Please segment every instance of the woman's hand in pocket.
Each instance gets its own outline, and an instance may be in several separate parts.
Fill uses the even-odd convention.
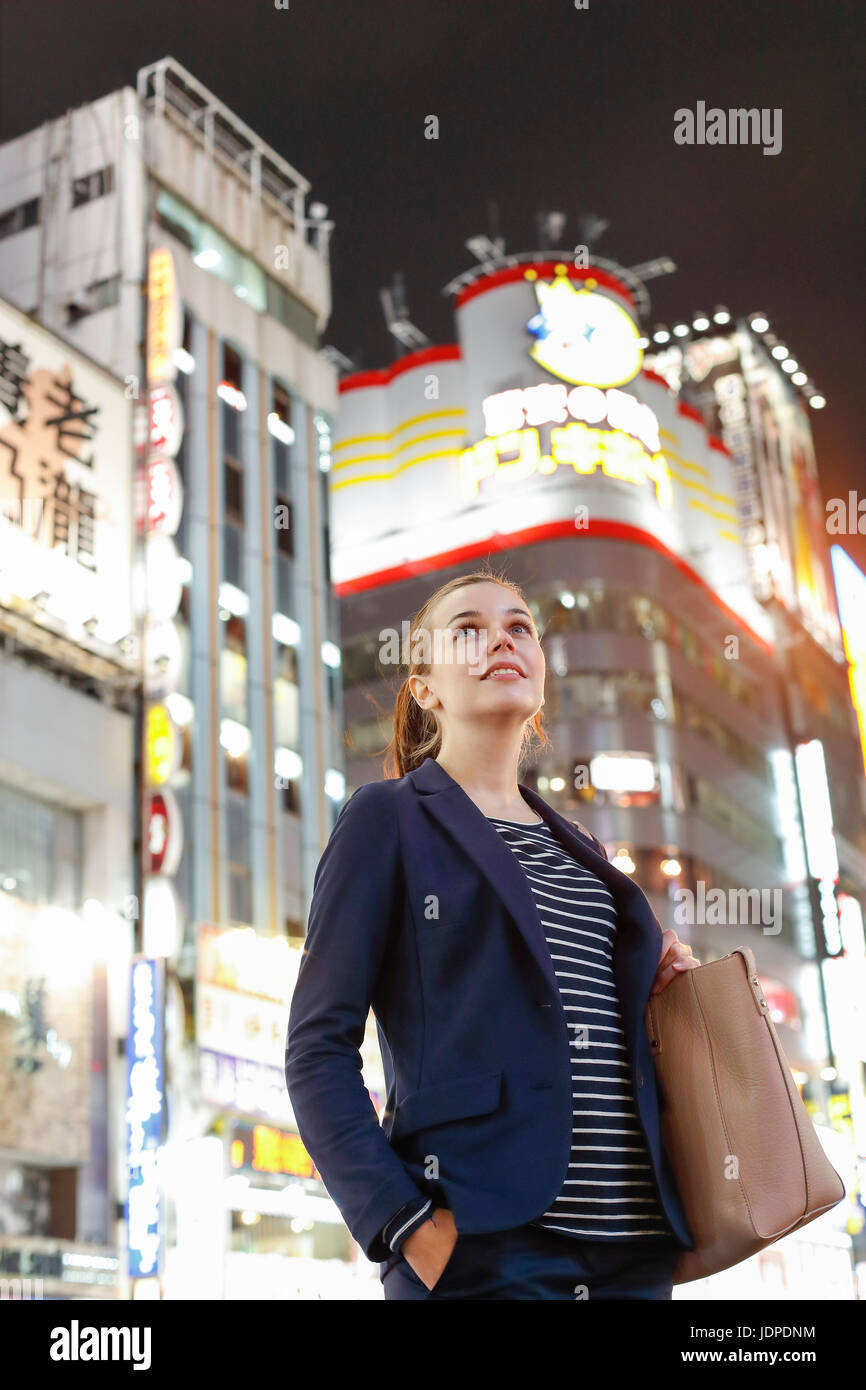
[[[444,1208],[434,1208],[429,1218],[409,1235],[401,1247],[401,1253],[424,1284],[431,1291],[441,1276],[452,1254],[458,1235],[452,1212]]]

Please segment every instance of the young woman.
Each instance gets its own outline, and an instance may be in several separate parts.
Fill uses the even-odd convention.
[[[540,713],[544,700],[545,657],[520,588],[487,569],[454,579],[433,593],[410,625],[408,674],[399,689],[385,780],[363,785],[344,804],[316,872],[305,948],[292,1001],[284,1069],[299,1133],[353,1236],[379,1266],[386,1299],[670,1299],[677,1256],[693,1242],[660,1137],[658,1086],[642,1015],[649,996],[698,963],[672,930],[662,932],[640,887],[609,863],[602,843],[517,779],[533,738],[546,745]],[[360,1049],[370,1006],[376,1018],[388,1094],[381,1125],[362,1079]]]

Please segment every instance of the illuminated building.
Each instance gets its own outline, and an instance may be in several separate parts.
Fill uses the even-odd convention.
[[[673,927],[704,963],[750,943],[775,1000],[774,1023],[816,1121],[832,1125],[857,1076],[832,1074],[825,985],[816,957],[840,952],[838,894],[866,901],[863,765],[857,745],[807,408],[818,394],[769,352],[759,327],[722,311],[670,332],[651,329],[647,288],[636,273],[605,260],[578,267],[567,254],[548,251],[507,257],[500,251],[453,282],[453,341],[408,352],[389,367],[343,376],[332,454],[332,575],[341,606],[349,788],[380,777],[394,694],[406,669],[395,665],[411,617],[435,588],[489,559],[521,585],[541,634],[547,665],[545,726],[552,741],[520,775],[566,817],[578,819],[602,839],[612,860],[643,886],[663,927]],[[800,803],[816,806],[829,777],[830,833],[838,855],[837,870],[806,862],[815,831]]]
[[[134,537],[132,506],[132,406],[121,381],[63,337],[45,329],[4,298],[0,300],[0,913],[0,1283],[8,1298],[110,1298],[117,1295],[120,1263],[108,1217],[107,1169],[112,1157],[105,1124],[110,1097],[112,1050],[106,1028],[106,992],[128,968],[132,936],[133,763],[136,687],[130,575]]]
[[[136,81],[1,147],[0,292],[47,327],[55,329],[119,378],[126,423],[115,476],[138,526],[133,588],[143,663],[141,834],[136,863],[132,827],[110,839],[111,855],[132,881],[111,900],[142,890],[111,1016],[110,1050],[117,1070],[102,1237],[120,1255],[119,1295],[149,1296],[160,1278],[164,1297],[291,1297],[319,1281],[353,1273],[353,1242],[318,1180],[299,1159],[283,1070],[285,1023],[315,869],[344,795],[336,608],[329,593],[327,479],[337,373],[319,343],[331,311],[327,208],[313,200],[307,180],[179,64],[169,58],[140,71]],[[126,1058],[127,994],[134,997],[165,1046],[137,1059],[157,1080],[134,1099],[134,1116],[165,1100],[165,1129],[137,1137],[138,1174],[128,1223],[123,1093],[136,1059]],[[108,751],[127,807],[136,749],[130,719],[110,739],[90,731],[97,706],[79,696],[88,717],[53,715],[58,739],[86,727],[93,789]],[[262,1128],[280,1135],[276,1150],[292,1160],[268,1171],[234,1166],[235,1137]],[[166,1187],[156,1235],[157,1185],[148,1145],[163,1148]],[[128,554],[124,583],[105,584],[103,606],[130,603]],[[166,990],[144,970],[130,975],[129,950],[163,967]],[[35,707],[22,698],[7,737],[20,739]],[[271,965],[266,993],[248,983],[262,978],[262,961]],[[94,681],[111,677],[93,657]],[[375,1090],[378,1059],[370,1055],[371,1089]]]

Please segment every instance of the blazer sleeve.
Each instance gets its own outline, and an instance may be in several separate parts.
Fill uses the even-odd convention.
[[[298,1131],[346,1225],[369,1259],[384,1262],[392,1252],[382,1238],[382,1229],[402,1205],[427,1198],[391,1146],[363,1080],[360,1049],[377,978],[387,949],[390,928],[401,910],[403,872],[396,812],[388,793],[376,783],[360,786],[342,807],[315,873],[306,939],[290,1009],[285,1050],[285,1077]]]

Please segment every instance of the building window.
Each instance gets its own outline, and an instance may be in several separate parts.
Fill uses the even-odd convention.
[[[291,445],[281,438],[271,428],[270,433],[274,471],[275,488],[280,493],[288,495],[291,491],[290,476]],[[288,392],[274,383],[271,410],[281,424],[291,429],[291,403]]]
[[[238,391],[242,391],[242,362],[239,353],[228,344],[223,343],[223,380]]]
[[[277,558],[277,611],[287,615],[293,614],[295,607],[294,600],[293,567],[286,557],[278,553]]]
[[[276,280],[265,273],[259,265],[225,237],[217,228],[203,219],[190,207],[165,189],[160,189],[157,196],[156,220],[189,248],[195,258],[216,251],[219,259],[208,258],[202,268],[228,284],[243,303],[258,313],[267,313],[279,321],[311,348],[318,349],[319,341],[315,312],[298,299]]]
[[[343,687],[348,690],[361,685],[386,678],[389,672],[384,669],[379,657],[381,642],[377,636],[367,634],[356,638],[341,647],[341,660]],[[555,688],[551,681],[551,688],[545,693],[549,706],[553,690],[558,690],[558,682]],[[549,716],[552,710],[548,708],[545,712]]]
[[[225,504],[226,519],[243,524],[244,516],[243,477],[242,470],[230,459],[226,459],[224,466]]]
[[[227,521],[223,527],[224,541],[224,576],[227,582],[246,592],[244,577],[245,572],[243,550],[243,533],[237,525]]]
[[[0,239],[14,235],[28,228],[38,224],[40,216],[40,198],[33,198],[10,209],[0,214]]]
[[[74,296],[66,305],[68,326],[91,314],[118,304],[120,296],[120,274],[92,283]]]
[[[247,682],[248,676],[247,660],[244,654],[225,646],[220,653],[220,666],[221,714],[246,727],[248,722]]]
[[[221,400],[222,437],[224,455],[234,460],[239,467],[241,463],[240,428],[239,412],[225,400]]]
[[[246,655],[246,625],[244,617],[233,614],[225,621],[225,647],[242,655]]]
[[[690,771],[686,771],[686,785],[689,804],[699,815],[718,826],[755,853],[759,853],[778,862],[782,859],[780,841],[770,828],[747,811],[736,801],[707,779]]]
[[[299,746],[300,735],[299,684],[298,654],[295,648],[281,643],[275,643],[274,713],[275,729],[274,733],[276,746],[295,749]]]
[[[330,586],[331,581],[330,558],[330,528],[326,523],[323,528],[323,559],[325,583]]]
[[[235,865],[229,865],[229,920],[240,923],[250,923],[252,916],[252,912],[249,869]]]
[[[229,859],[234,868],[249,868],[249,804],[247,798],[240,798],[229,795],[227,799],[227,822],[229,849]]]
[[[33,904],[49,904],[77,911],[81,902],[81,866],[83,862],[82,814],[28,795],[15,788],[0,785],[0,887],[12,895]]]
[[[248,795],[248,760],[246,752],[238,755],[229,754],[225,749],[226,777],[227,785],[231,790],[244,795]]]
[[[310,347],[318,348],[319,341],[315,315],[309,307],[303,304],[282,285],[270,276],[265,275],[266,311]]]
[[[283,424],[292,427],[291,400],[287,390],[274,382],[273,391],[272,410]]]
[[[74,179],[72,185],[72,204],[73,208],[83,205],[113,191],[114,187],[114,166],[110,164],[101,169]]]
[[[297,747],[300,735],[299,710],[299,689],[298,684],[278,677],[274,683],[274,712],[275,740],[278,746],[293,749]]]
[[[699,637],[657,602],[644,595],[605,589],[599,582],[590,582],[574,591],[575,605],[568,609],[560,603],[558,595],[561,589],[571,587],[564,581],[557,589],[542,595],[538,601],[539,612],[536,619],[542,636],[586,631],[612,631],[626,634],[638,633],[650,641],[660,640],[677,650],[694,666],[724,689],[728,695],[757,714],[761,714],[763,698],[760,677],[741,663],[736,671],[733,663],[713,659],[713,649],[703,636]]]

